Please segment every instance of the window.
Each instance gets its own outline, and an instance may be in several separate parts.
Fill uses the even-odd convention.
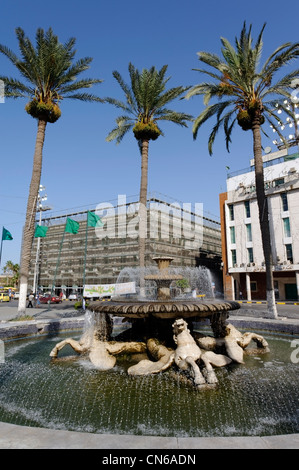
[[[254,260],[253,255],[253,248],[249,248],[247,249],[248,255],[248,261],[249,263],[253,263]]]
[[[251,217],[250,212],[250,201],[245,201],[244,206],[245,204],[245,214],[246,218],[250,218]]]
[[[289,260],[292,264],[293,262],[293,257],[292,244],[287,244],[285,245],[286,249],[286,254],[287,260]]]
[[[250,288],[251,292],[257,292],[257,282],[255,281],[251,281],[250,284]]]
[[[230,227],[230,233],[231,243],[234,244],[236,243],[235,236],[235,227]]]
[[[247,240],[247,242],[252,242],[252,229],[251,224],[246,224]]]
[[[281,193],[281,195],[282,207],[283,211],[288,211],[288,204],[287,193]]]
[[[229,213],[229,217],[230,221],[233,221],[234,219],[234,207],[231,203],[229,206],[228,204]]]
[[[232,262],[233,267],[236,263],[237,262],[236,251],[234,248],[232,251],[231,249]]]
[[[278,187],[284,184],[284,178],[281,178],[274,180],[274,187]]]
[[[290,221],[289,217],[287,217],[283,219],[284,231],[284,236],[287,238],[291,237],[290,222]]]

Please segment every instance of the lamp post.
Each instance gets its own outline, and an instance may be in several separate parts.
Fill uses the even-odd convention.
[[[287,115],[287,116],[283,121],[277,122],[280,127],[281,131],[287,130],[290,132],[286,139],[288,146],[299,146],[299,103],[295,102],[295,100],[289,100],[285,99],[285,100],[276,103],[275,106],[277,114],[282,114],[283,110]],[[273,144],[276,145],[279,150],[286,148],[286,145],[281,138],[273,140]],[[275,130],[271,125],[273,132],[275,132]]]
[[[47,200],[47,194],[41,195],[41,193],[46,190],[45,189],[44,185],[40,185],[39,192],[37,198],[37,211],[39,211],[39,225],[41,225],[42,217],[42,213],[43,211],[52,210],[52,207],[48,206],[43,206],[42,203],[43,202]],[[40,245],[40,237],[38,237],[37,240],[37,247],[35,265],[33,283],[33,291],[35,294],[38,286],[39,267]]]

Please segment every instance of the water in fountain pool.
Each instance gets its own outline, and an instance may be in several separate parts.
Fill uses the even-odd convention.
[[[70,347],[65,347],[57,361],[50,361],[49,352],[55,343],[66,336],[52,337],[48,336],[7,342],[5,346],[5,363],[0,365],[0,420],[17,424],[100,433],[115,433],[149,435],[192,436],[274,435],[299,432],[299,409],[298,392],[299,382],[298,365],[291,362],[291,341],[295,338],[283,336],[265,336],[270,346],[270,352],[262,356],[251,355],[245,356],[245,364],[234,364],[215,371],[220,382],[216,389],[199,391],[180,380],[182,375],[173,368],[161,374],[139,377],[127,375],[126,369],[130,365],[124,360],[119,362],[115,368],[106,372],[96,370],[88,360],[76,355]],[[70,360],[70,353],[75,360]],[[78,332],[77,339],[82,335]]]

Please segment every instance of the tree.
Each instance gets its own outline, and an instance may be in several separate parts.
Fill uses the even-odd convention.
[[[169,121],[182,126],[187,127],[187,122],[193,118],[189,115],[184,113],[171,110],[166,107],[168,104],[186,92],[187,88],[180,86],[166,90],[166,85],[170,78],[164,78],[167,70],[167,65],[163,66],[160,71],[153,67],[139,71],[130,63],[128,68],[131,82],[129,87],[124,81],[120,74],[116,71],[113,72],[113,76],[117,81],[125,95],[126,99],[125,102],[112,98],[105,98],[106,102],[120,109],[125,113],[116,118],[116,122],[117,126],[108,134],[106,141],[116,140],[117,144],[121,142],[124,136],[131,130],[133,130],[134,136],[138,142],[141,153],[141,175],[139,205],[139,264],[140,268],[144,268],[145,264],[145,244],[147,225],[146,211],[148,180],[148,161],[149,141],[157,139],[160,135],[164,135],[157,123],[163,121]]]
[[[92,58],[87,57],[74,61],[75,51],[75,38],[71,38],[64,44],[60,43],[57,36],[53,32],[51,28],[46,32],[41,28],[37,29],[35,47],[21,28],[16,28],[16,34],[21,57],[19,58],[14,52],[4,45],[0,45],[0,52],[6,56],[16,68],[24,81],[4,76],[0,76],[5,85],[5,96],[13,98],[26,98],[30,100],[25,108],[28,114],[37,120],[37,133],[33,163],[33,167],[28,199],[26,217],[23,236],[20,275],[20,295],[18,311],[22,315],[25,311],[30,259],[35,227],[35,219],[38,193],[42,167],[42,155],[47,123],[55,123],[61,115],[60,102],[64,99],[69,98],[89,102],[102,100],[92,94],[81,91],[103,81],[96,79],[86,78],[77,80],[78,75],[89,69]]]
[[[262,39],[265,23],[254,46],[250,26],[247,31],[246,23],[244,23],[239,39],[235,38],[235,48],[227,40],[221,37],[223,58],[209,52],[199,52],[198,56],[200,61],[212,68],[208,70],[194,69],[207,75],[214,81],[205,82],[195,86],[188,91],[186,98],[198,95],[203,95],[205,108],[194,121],[193,130],[193,138],[197,139],[198,129],[209,119],[216,116],[216,122],[209,137],[208,146],[210,156],[215,138],[220,128],[224,129],[227,150],[229,151],[232,131],[236,122],[245,131],[251,130],[253,137],[253,148],[255,167],[256,193],[259,211],[259,218],[266,269],[266,285],[269,315],[277,319],[273,281],[273,267],[267,198],[265,193],[262,152],[261,132],[263,132],[262,125],[266,122],[272,125],[282,139],[285,140],[279,129],[280,118],[275,107],[277,97],[291,98],[290,92],[293,80],[298,76],[298,69],[283,76],[281,69],[299,56],[299,43],[286,43],[278,47],[260,68],[260,61],[263,45]],[[209,104],[212,98],[217,98],[217,103]],[[284,109],[293,118],[292,111]]]
[[[9,274],[11,277],[14,287],[17,287],[18,282],[19,278],[19,264],[15,264],[10,260],[6,262],[6,264],[3,269],[3,272]]]

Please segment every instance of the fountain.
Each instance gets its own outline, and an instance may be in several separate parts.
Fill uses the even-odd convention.
[[[269,352],[268,343],[262,336],[254,333],[242,333],[226,322],[229,311],[240,307],[238,302],[207,302],[193,298],[177,299],[171,297],[170,286],[172,282],[182,279],[182,275],[171,273],[169,268],[172,258],[166,257],[155,257],[159,273],[144,275],[144,281],[156,282],[157,288],[157,299],[141,299],[137,297],[128,299],[114,299],[110,302],[95,301],[89,305],[89,309],[94,315],[94,325],[92,333],[86,331],[78,341],[68,337],[56,345],[49,355],[56,360],[60,350],[69,345],[79,354],[88,355],[91,362],[97,369],[105,371],[113,368],[117,361],[116,357],[123,354],[138,355],[137,363],[127,369],[128,374],[136,376],[154,374],[167,370],[173,365],[186,374],[195,387],[201,389],[207,386],[216,386],[218,380],[213,367],[223,367],[233,362],[242,363],[244,351],[253,339],[261,352]],[[132,324],[131,328],[117,336],[113,335],[113,317],[120,317]],[[209,319],[214,336],[207,336],[194,332],[194,322],[198,322]]]
[[[17,425],[104,434],[182,437],[269,436],[299,433],[298,396],[299,379],[298,366],[290,358],[294,336],[265,333],[267,339],[254,333],[242,333],[226,322],[229,309],[238,308],[237,303],[172,298],[164,300],[140,299],[137,294],[135,299],[115,299],[111,302],[94,302],[86,313],[84,330],[73,331],[73,339],[68,338],[66,332],[48,334],[8,341],[5,345],[5,363],[0,364],[0,420]],[[262,347],[246,347],[252,338]],[[145,275],[162,275],[152,267]],[[80,353],[72,356],[71,344]],[[118,322],[120,313],[125,323]],[[56,354],[49,360],[51,349]],[[152,332],[147,333],[146,323]],[[148,284],[156,281],[147,279]],[[263,355],[258,353],[269,351]]]

